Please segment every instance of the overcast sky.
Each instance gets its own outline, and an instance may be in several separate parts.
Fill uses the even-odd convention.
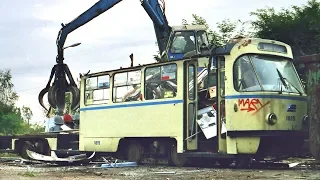
[[[45,120],[37,99],[38,94],[47,83],[51,69],[55,63],[56,51],[55,41],[62,23],[68,23],[94,4],[98,0],[3,0],[0,6],[0,25],[1,47],[0,60],[1,64],[0,69],[11,68],[15,89],[20,97],[17,106],[30,106],[34,114],[32,121],[41,123]],[[79,73],[83,73],[89,70],[93,72],[113,69],[130,65],[129,55],[134,52],[135,64],[141,64],[153,62],[153,56],[158,50],[155,44],[156,38],[151,20],[140,4],[140,0],[124,0],[111,9],[75,31],[68,36],[65,45],[81,42],[80,46],[65,50],[65,62],[71,70],[75,79],[77,78]],[[279,8],[305,4],[308,0],[270,0],[266,1],[248,0],[237,1],[233,0],[166,0],[166,15],[170,25],[180,25],[183,18],[190,20],[193,13],[204,17],[208,22],[211,28],[215,28],[216,23],[226,18],[233,20],[240,19],[244,21],[252,19],[248,14],[259,8],[263,8],[267,6]]]

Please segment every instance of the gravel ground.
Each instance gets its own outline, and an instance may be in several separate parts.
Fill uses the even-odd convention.
[[[0,179],[10,180],[29,179],[36,180],[34,179],[57,180],[70,180],[77,179],[81,180],[88,179],[110,179],[114,180],[119,179],[148,179],[152,180],[163,179],[167,180],[174,179],[220,179],[237,180],[260,179],[266,180],[271,179],[287,179],[285,180],[304,179],[313,180],[320,179],[320,167],[310,160],[296,159],[291,162],[299,162],[301,164],[289,169],[262,169],[264,168],[256,169],[224,169],[216,167],[207,168],[193,167],[185,167],[181,168],[161,166],[142,166],[126,168],[99,168],[99,165],[75,166],[55,166],[44,164],[31,164],[27,165],[23,163],[1,162],[0,165]]]

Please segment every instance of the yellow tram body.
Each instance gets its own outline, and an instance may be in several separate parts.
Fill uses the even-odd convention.
[[[292,62],[293,58],[290,46],[281,42],[262,39],[241,39],[235,42],[231,42],[224,48],[217,48],[210,56],[157,63],[84,75],[81,79],[79,146],[79,151],[114,152],[119,152],[121,148],[126,149],[133,146],[144,150],[150,145],[158,147],[156,143],[165,144],[164,151],[173,145],[175,153],[189,154],[201,152],[233,155],[242,154],[266,156],[275,153],[285,154],[297,152],[303,142],[302,127],[307,118],[307,106],[306,97],[300,80]],[[205,97],[209,97],[211,105],[216,102],[217,135],[212,138],[205,138],[197,121],[199,117],[199,103],[202,90],[208,90]],[[204,64],[208,71],[207,82],[213,81],[212,85],[205,85],[197,79],[198,66],[203,68]],[[160,83],[163,91],[156,91]],[[135,96],[127,101],[126,97]],[[214,86],[216,91],[210,92]],[[224,125],[226,133],[222,130]]]
[[[227,138],[220,148],[221,152],[233,154],[256,154],[260,146],[260,151],[272,151],[273,149],[280,148],[284,154],[297,146],[299,147],[303,142],[303,138],[301,134],[302,127],[306,120],[307,116],[307,106],[306,95],[303,90],[301,82],[295,69],[292,62],[293,58],[290,46],[280,42],[276,41],[257,39],[246,39],[233,46],[230,55],[225,56],[225,93],[220,100],[225,103],[227,134]],[[253,89],[237,88],[235,86],[241,84],[235,81],[235,72],[239,61],[246,59],[252,59],[254,69],[258,75],[257,79],[264,89],[260,88]],[[278,65],[279,70],[288,80],[294,87],[290,90],[282,89],[283,92],[275,91],[276,88],[268,86],[267,82],[276,85],[275,78],[282,80],[278,73],[271,68],[269,71],[267,65]],[[267,60],[269,64],[260,62]],[[283,62],[271,63],[276,60]],[[270,44],[276,47],[266,47]],[[257,66],[259,61],[260,67]],[[261,72],[262,68],[264,72]]]

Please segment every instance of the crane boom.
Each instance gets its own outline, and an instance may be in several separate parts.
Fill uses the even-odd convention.
[[[63,47],[66,40],[68,34],[90,21],[106,11],[110,9],[117,4],[123,0],[100,0],[91,7],[76,18],[72,21],[65,25],[63,23],[61,29],[59,32],[56,43],[58,52],[57,59],[57,63],[63,63],[64,58],[63,53]],[[166,43],[169,37],[171,29],[159,3],[158,0],[141,0],[141,4],[153,22],[157,39],[158,44],[160,53],[164,51],[166,47]]]
[[[67,37],[69,33],[70,33],[85,24],[93,19],[106,11],[111,8],[115,5],[119,3],[121,0],[101,0],[96,3],[90,8],[72,21],[65,25],[63,23],[61,29],[59,32],[56,42],[58,53],[57,59],[57,63],[63,63],[63,58],[64,60],[63,53],[63,47]]]
[[[159,3],[158,0],[141,0],[142,2],[142,4],[141,4],[153,22],[159,50],[160,55],[161,54],[165,51],[167,44],[167,43],[169,40],[170,33],[172,28],[170,27],[165,15],[164,8],[165,7],[161,8]],[[164,1],[163,4],[164,6]]]

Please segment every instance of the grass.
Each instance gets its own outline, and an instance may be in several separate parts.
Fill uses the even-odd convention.
[[[0,153],[0,157],[20,157],[18,154],[12,153]]]
[[[36,177],[37,176],[36,173],[28,171],[27,172],[21,173],[19,173],[20,175],[28,177]]]

